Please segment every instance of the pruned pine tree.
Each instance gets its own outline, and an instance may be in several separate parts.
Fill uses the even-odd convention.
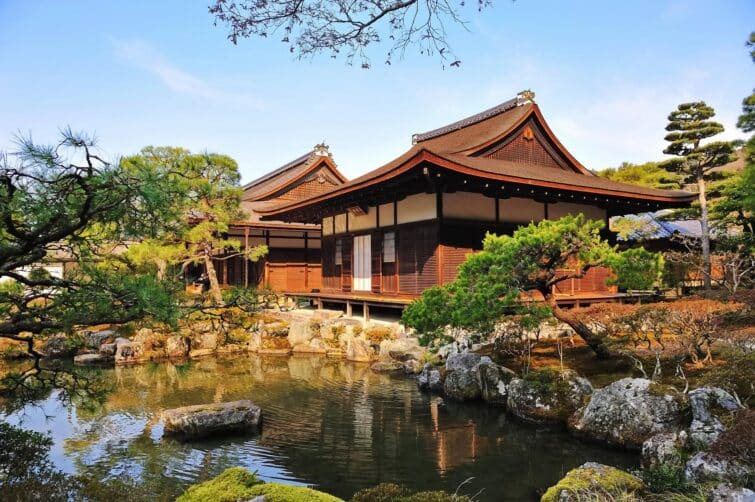
[[[715,115],[714,109],[702,101],[680,104],[668,117],[669,122],[666,128],[669,132],[664,139],[670,143],[664,150],[664,154],[676,156],[660,164],[669,171],[683,175],[686,182],[697,184],[701,229],[701,244],[703,263],[703,281],[706,289],[711,289],[711,264],[710,233],[708,200],[706,192],[706,184],[713,168],[724,165],[734,160],[733,156],[734,150],[731,143],[722,141],[702,143],[707,139],[720,134],[724,129],[723,125],[710,119]]]
[[[153,181],[153,185],[161,187],[161,195],[170,199],[166,202],[171,209],[169,216],[162,224],[162,231],[152,239],[147,239],[130,246],[127,257],[137,264],[151,263],[156,267],[158,276],[163,276],[171,266],[179,266],[183,271],[191,263],[201,263],[209,278],[211,300],[217,305],[224,303],[213,260],[242,256],[255,262],[266,253],[268,248],[260,246],[242,250],[240,240],[228,238],[227,233],[232,222],[243,220],[245,216],[241,208],[242,190],[239,185],[240,178],[237,163],[228,156],[210,153],[194,154],[182,148],[149,146],[143,149],[140,154],[123,160],[124,169],[140,179]]]

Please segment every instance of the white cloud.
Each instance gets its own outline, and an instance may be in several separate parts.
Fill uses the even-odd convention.
[[[257,108],[261,107],[261,101],[247,94],[232,92],[220,88],[199,77],[181,69],[167,60],[152,45],[140,40],[114,40],[113,44],[115,56],[124,62],[150,73],[169,89],[174,92],[197,97],[212,101],[249,106]]]

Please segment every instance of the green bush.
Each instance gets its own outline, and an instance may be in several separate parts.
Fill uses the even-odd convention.
[[[684,469],[683,465],[674,463],[657,463],[643,469],[641,476],[648,489],[653,492],[660,493],[670,491],[683,491],[688,488],[687,483],[684,477]]]
[[[664,266],[664,261],[661,254],[648,251],[640,247],[616,253],[608,260],[608,264],[617,277],[608,282],[616,285],[623,290],[649,290],[659,283]]]

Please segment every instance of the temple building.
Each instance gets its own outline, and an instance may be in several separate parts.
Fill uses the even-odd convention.
[[[298,201],[330,191],[346,182],[346,178],[339,171],[326,144],[318,144],[311,151],[255,180],[244,185],[241,206],[247,217],[231,226],[228,235],[241,241],[243,248],[265,244],[269,250],[267,256],[256,263],[239,257],[217,259],[216,268],[221,284],[250,287],[266,288],[285,293],[307,292],[321,288],[321,234],[319,222],[287,222],[278,220],[260,221],[260,210],[282,204]]]
[[[531,91],[526,91],[500,105],[438,129],[413,136],[411,148],[392,161],[357,178],[304,198],[269,200],[254,209],[262,223],[277,221],[295,225],[321,225],[322,286],[310,295],[318,300],[351,304],[402,306],[433,285],[447,284],[456,277],[458,267],[468,254],[480,249],[485,233],[509,234],[522,224],[580,213],[589,218],[608,222],[609,217],[688,205],[696,195],[682,191],[660,190],[615,182],[595,176],[568,152],[546,123]],[[588,304],[618,293],[606,284],[609,270],[595,267],[582,278],[559,284],[559,292],[565,303],[576,299]],[[605,237],[612,238],[606,226]]]

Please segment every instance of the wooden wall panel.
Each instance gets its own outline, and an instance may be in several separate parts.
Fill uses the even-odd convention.
[[[350,292],[352,289],[352,236],[344,236],[342,239],[342,254],[341,281],[342,291],[346,292]]]
[[[442,275],[442,284],[450,284],[457,276],[459,267],[466,259],[468,255],[474,252],[473,248],[465,247],[460,247],[447,245],[443,245],[443,260],[441,273]]]
[[[381,273],[382,257],[382,233],[379,231],[373,231],[371,235],[371,271],[372,275],[371,280],[371,289],[373,293],[379,293],[381,290],[381,279],[382,271]]]

